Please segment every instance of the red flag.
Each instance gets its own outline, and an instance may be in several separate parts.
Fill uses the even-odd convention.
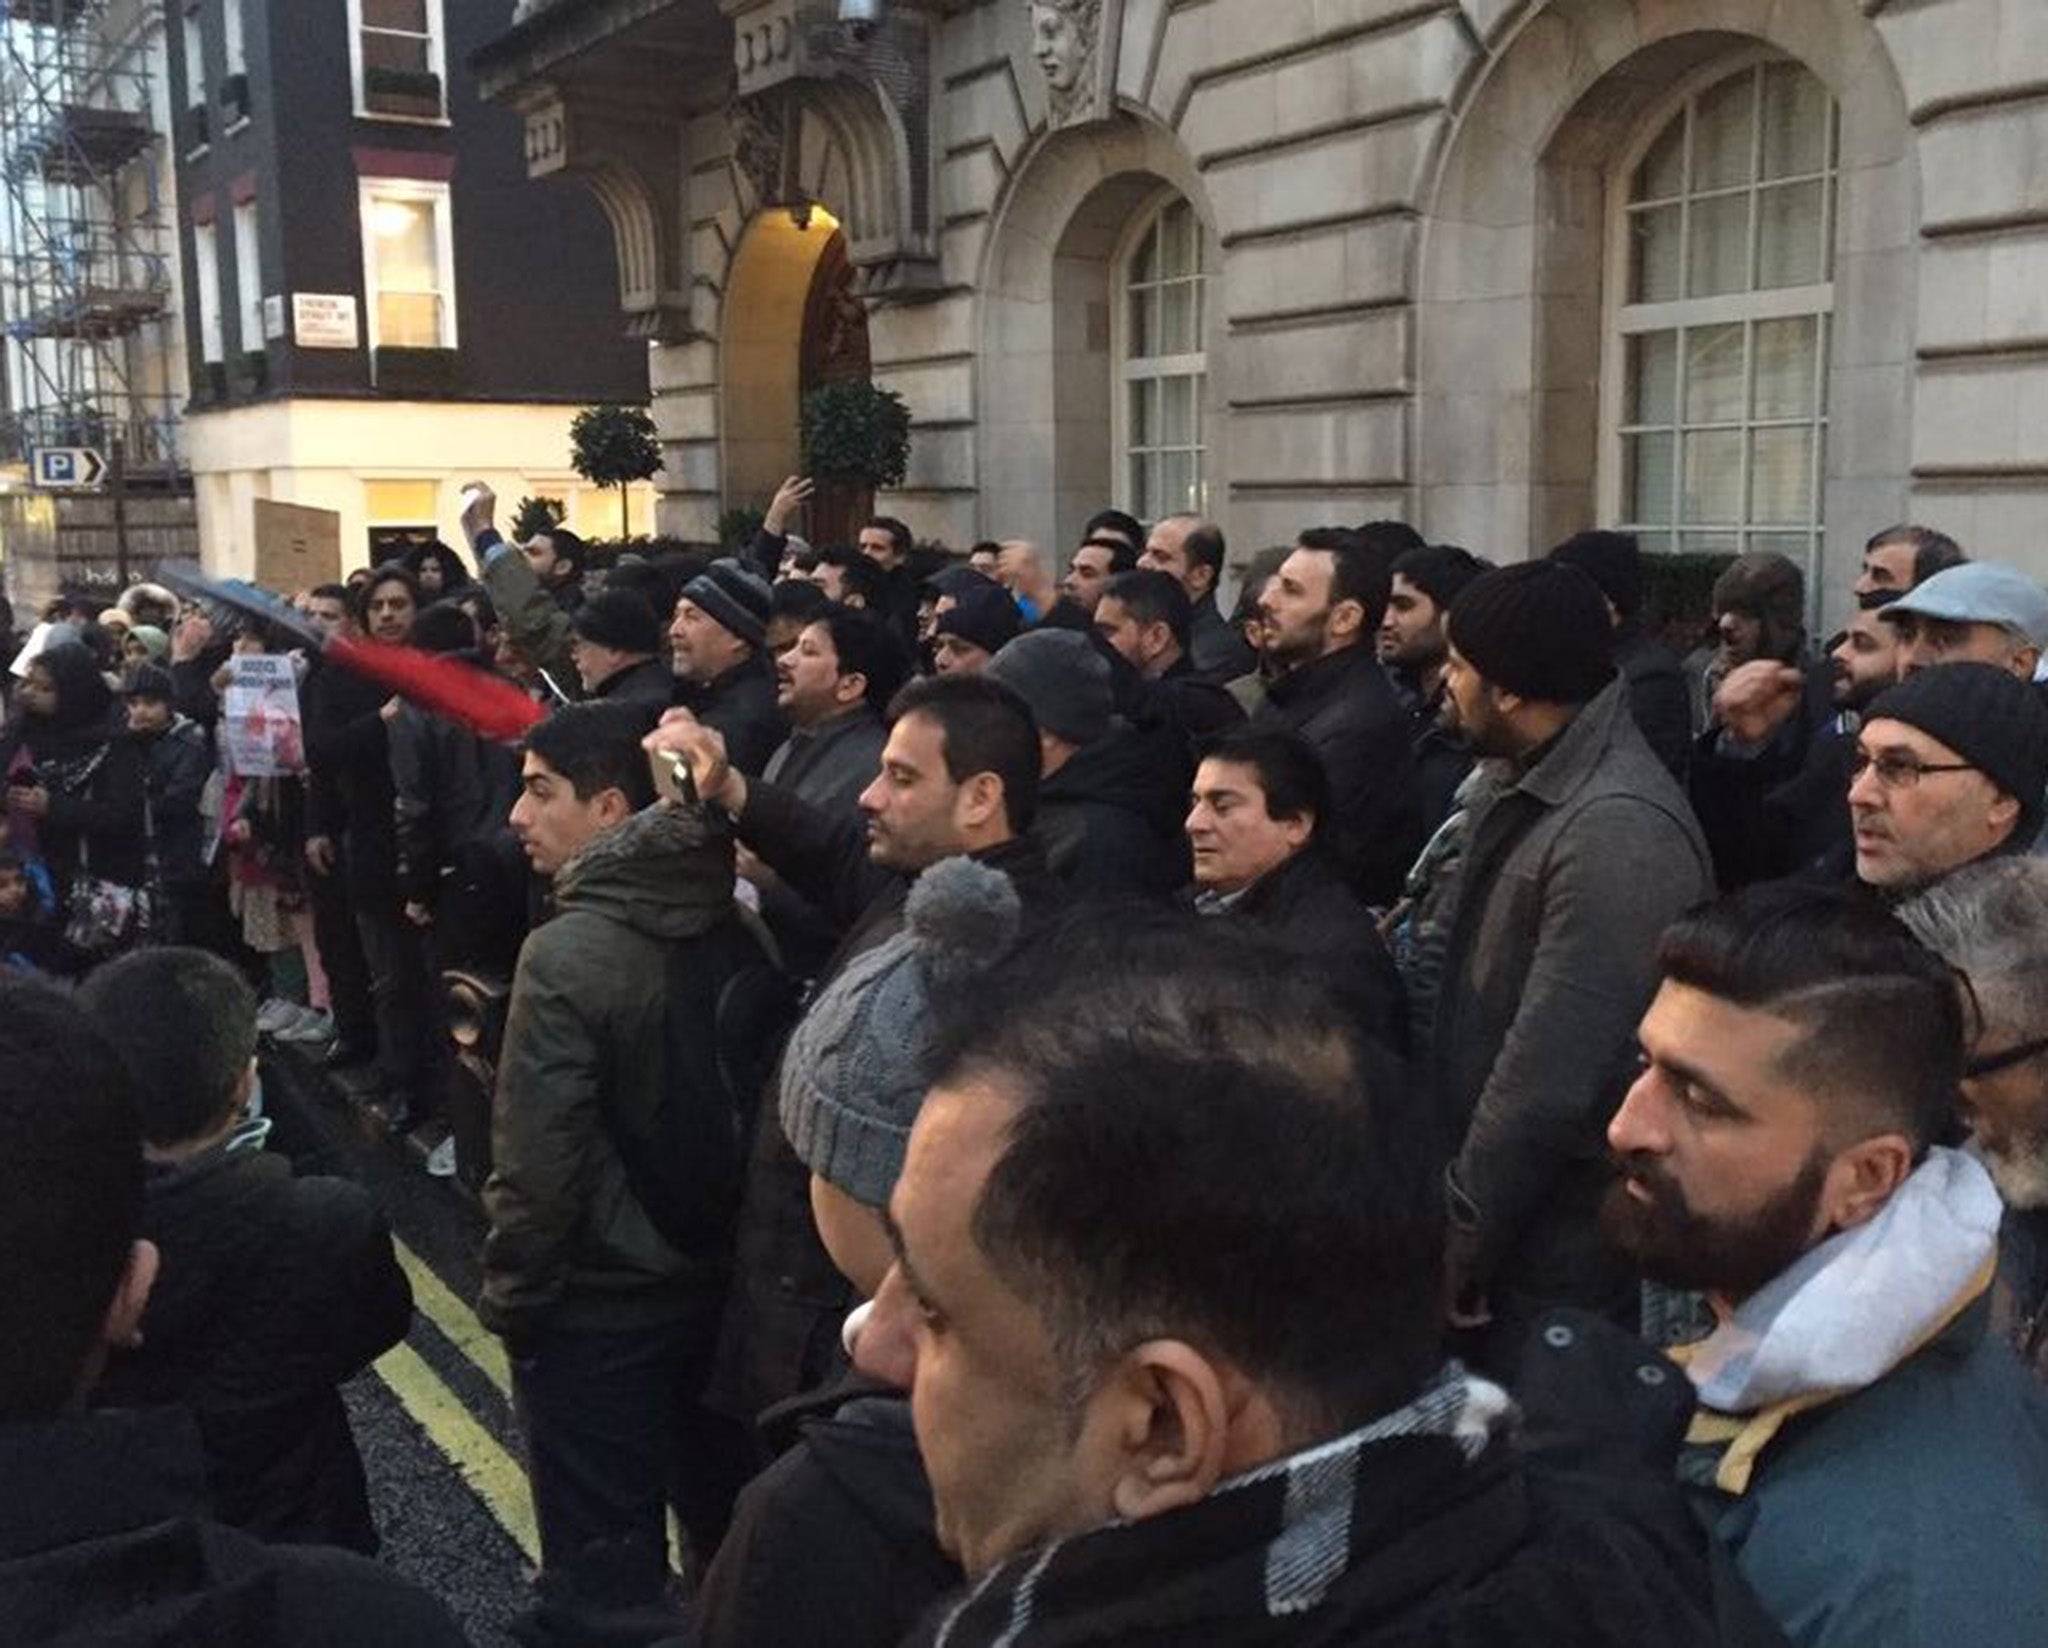
[[[545,711],[513,683],[484,669],[407,646],[380,644],[335,637],[326,644],[326,658],[393,690],[424,708],[467,727],[483,737],[503,742],[515,742],[545,717]]]

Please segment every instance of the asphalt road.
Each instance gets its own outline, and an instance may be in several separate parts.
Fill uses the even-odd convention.
[[[407,1341],[346,1387],[345,1396],[367,1472],[386,1563],[442,1597],[480,1648],[512,1648],[506,1625],[526,1605],[535,1541],[517,1430],[513,1421],[502,1348],[471,1314],[484,1221],[474,1203],[450,1182],[430,1179],[410,1145],[390,1139],[358,1109],[335,1102],[314,1118],[321,1134],[379,1199],[390,1220],[415,1294],[415,1320]]]

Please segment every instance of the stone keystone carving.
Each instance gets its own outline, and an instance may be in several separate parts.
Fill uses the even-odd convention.
[[[1044,75],[1048,89],[1050,125],[1054,128],[1108,117],[1114,110],[1115,82],[1122,18],[1122,0],[1028,0],[1033,56]]]

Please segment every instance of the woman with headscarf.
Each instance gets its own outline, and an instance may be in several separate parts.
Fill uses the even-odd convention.
[[[0,736],[0,772],[13,845],[45,862],[62,905],[59,918],[76,923],[82,912],[74,906],[90,883],[142,890],[149,876],[145,781],[141,752],[114,720],[115,702],[91,651],[78,643],[69,642],[47,649],[34,660],[16,696],[12,720]]]
[[[122,644],[123,686],[131,684],[137,671],[147,664],[163,666],[168,663],[169,635],[162,629],[148,624],[135,624],[130,627]]]

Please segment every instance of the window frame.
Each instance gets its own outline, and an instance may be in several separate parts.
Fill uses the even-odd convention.
[[[363,47],[364,22],[362,0],[347,0],[348,39],[353,117],[378,122],[443,127],[451,126],[446,30],[443,0],[423,0],[426,12],[429,68],[439,82],[440,113],[434,116],[403,114],[370,109],[366,104]],[[381,33],[395,33],[400,31],[377,30]]]
[[[1606,185],[1596,495],[1599,517],[1642,534],[1647,553],[1685,552],[1686,538],[1731,537],[1738,553],[1798,538],[1805,542],[1800,556],[1813,589],[1829,536],[1826,507],[1828,440],[1832,419],[1830,388],[1837,335],[1842,207],[1841,100],[1812,67],[1782,52],[1759,48],[1722,56],[1678,80],[1646,117],[1610,169]],[[1782,64],[1811,77],[1828,96],[1832,121],[1823,169],[1822,231],[1828,252],[1827,279],[1807,284],[1637,303],[1630,301],[1632,192],[1636,172],[1674,121],[1684,119],[1689,105],[1729,81]],[[1741,434],[1741,525],[1683,521],[1684,362],[1674,385],[1674,518],[1666,528],[1633,521],[1633,501],[1624,495],[1630,338],[1729,325],[1745,327],[1743,414],[1727,427]],[[1754,411],[1754,326],[1788,319],[1814,319],[1818,328],[1813,410],[1809,418],[1759,418]],[[1754,431],[1775,427],[1801,427],[1813,431],[1811,458],[1812,520],[1805,524],[1764,523],[1751,519],[1753,474],[1750,453]],[[1744,188],[1754,204],[1759,188],[1777,182],[1757,177],[1754,158]],[[1679,267],[1690,268],[1690,212],[1680,239]],[[1688,191],[1672,199],[1691,201],[1737,191],[1732,184],[1726,190]],[[1752,203],[1748,247],[1753,260],[1760,230]]]
[[[260,208],[255,198],[234,203],[232,214],[232,237],[234,249],[238,319],[238,340],[242,354],[264,353],[266,349],[263,327],[263,307]]]
[[[223,30],[225,74],[227,78],[247,74],[246,21],[244,0],[223,0]]]
[[[359,178],[359,210],[362,241],[364,334],[374,366],[376,351],[386,347],[429,348],[452,351],[459,347],[459,321],[455,282],[451,184],[445,181],[381,177]],[[381,337],[375,207],[381,199],[433,205],[437,279],[441,301],[441,338],[433,345],[387,345]]]
[[[211,94],[210,79],[205,58],[205,33],[199,7],[193,4],[182,11],[181,26],[185,64],[186,98],[187,110],[207,108]]]
[[[1144,200],[1110,258],[1110,346],[1112,477],[1110,492],[1117,506],[1144,519],[1191,510],[1206,517],[1210,510],[1215,421],[1209,399],[1214,382],[1211,370],[1214,305],[1218,282],[1218,264],[1210,228],[1192,199],[1169,184]],[[1131,305],[1133,265],[1145,243],[1174,205],[1185,205],[1198,235],[1198,287],[1201,299],[1197,335],[1201,347],[1190,354],[1144,357],[1141,364],[1131,358]],[[1143,453],[1190,451],[1195,456],[1196,498],[1188,505],[1141,509],[1132,469],[1131,387],[1134,383],[1192,377],[1196,383],[1195,403],[1200,421],[1200,439],[1193,447],[1145,447]],[[1171,282],[1155,281],[1141,284],[1161,287]]]
[[[224,365],[226,358],[220,271],[218,223],[210,222],[193,224],[194,269],[199,327],[200,359],[205,366]]]

